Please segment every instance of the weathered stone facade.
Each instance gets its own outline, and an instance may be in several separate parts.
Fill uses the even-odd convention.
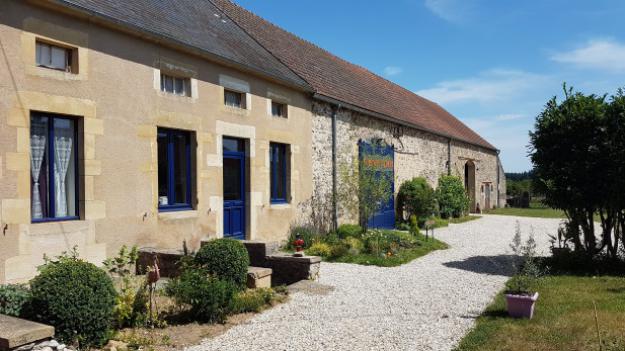
[[[498,181],[498,172],[502,172],[496,151],[483,148],[469,144],[397,124],[347,109],[342,108],[337,111],[336,121],[337,137],[337,169],[345,168],[354,169],[353,163],[358,161],[358,140],[381,139],[394,146],[395,154],[395,193],[404,181],[417,177],[425,177],[435,189],[439,177],[448,173],[447,163],[449,155],[451,159],[451,173],[464,179],[465,163],[471,162],[475,163],[474,192],[476,202],[483,209],[487,194],[481,192],[484,184],[492,184],[490,197],[491,207],[503,206],[502,202],[497,203],[497,186],[499,186],[499,196],[505,198],[505,183],[500,180],[506,178],[501,174]],[[334,106],[326,102],[317,101],[313,103],[313,150],[312,154],[314,166],[313,171],[314,193],[316,197],[330,197],[332,190],[332,117]],[[356,222],[359,214],[353,213],[346,213],[339,203],[339,223]],[[342,181],[338,176],[337,182]]]

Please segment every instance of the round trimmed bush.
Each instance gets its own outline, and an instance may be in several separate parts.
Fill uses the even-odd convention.
[[[401,218],[404,219],[404,212],[408,215],[408,219],[412,215],[416,215],[419,219],[428,217],[434,213],[436,207],[435,192],[424,177],[416,177],[403,183],[400,187],[397,198],[397,209]]]
[[[38,276],[31,281],[32,305],[33,318],[55,327],[56,337],[67,343],[73,343],[77,341],[81,347],[103,345],[111,334],[111,326],[113,322],[116,294],[111,278],[102,270],[90,263],[76,259],[65,259],[58,262],[47,264]]]
[[[195,265],[206,270],[206,272],[217,277],[217,278],[232,282],[241,288],[245,286],[247,278],[247,268],[250,263],[247,250],[241,242],[233,239],[224,238],[210,241],[200,248],[194,259]]]
[[[441,217],[445,219],[454,217],[457,218],[468,212],[469,206],[469,198],[467,194],[462,181],[459,177],[453,176],[441,176],[438,181],[438,187],[436,191],[436,196],[438,201]]]

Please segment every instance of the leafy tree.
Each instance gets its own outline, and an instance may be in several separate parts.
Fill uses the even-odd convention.
[[[622,145],[625,102],[621,91],[608,103],[605,96],[585,95],[565,87],[565,100],[559,103],[555,97],[550,100],[536,120],[535,131],[530,133],[530,154],[536,176],[534,184],[545,196],[545,203],[554,208],[561,209],[565,212],[570,222],[568,226],[568,237],[573,243],[576,250],[592,256],[606,248],[612,256],[616,258],[619,238],[623,226],[616,223],[622,218],[622,204],[623,150]],[[601,219],[602,237],[597,238],[594,217],[598,213]]]
[[[397,208],[399,216],[403,219],[405,212],[409,217],[414,214],[419,219],[424,219],[431,215],[435,212],[436,202],[434,189],[430,186],[426,179],[422,177],[416,177],[403,183],[400,187],[397,198]]]
[[[469,199],[465,190],[461,179],[456,176],[441,176],[438,181],[438,186],[436,192],[436,198],[438,201],[440,215],[444,218],[459,217],[468,212],[469,206]]]

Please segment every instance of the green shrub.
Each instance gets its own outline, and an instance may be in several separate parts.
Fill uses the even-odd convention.
[[[295,226],[290,229],[289,239],[287,243],[286,248],[290,249],[294,249],[293,243],[296,239],[298,234],[304,241],[304,249],[308,248],[316,242],[320,240],[321,235],[317,231],[317,230],[312,227],[308,226]]]
[[[331,247],[329,244],[322,242],[316,242],[306,250],[306,254],[308,255],[315,256],[327,257],[331,256]]]
[[[256,312],[260,312],[276,298],[276,294],[272,288],[258,288],[256,289],[248,289],[235,294],[232,303],[232,312],[235,313]]]
[[[436,197],[438,201],[441,216],[445,219],[452,217],[460,217],[468,212],[469,204],[469,199],[465,190],[461,178],[454,176],[441,176],[438,181],[438,187],[436,191]]]
[[[364,246],[363,242],[359,239],[354,237],[346,237],[348,238],[343,239],[343,241],[348,248],[348,254],[352,255],[356,255],[360,254],[363,250]]]
[[[348,237],[356,237],[356,238],[360,237],[363,231],[362,227],[360,225],[352,224],[341,224],[337,229],[337,234],[339,238],[344,239]]]
[[[421,177],[416,177],[403,183],[400,187],[397,197],[397,208],[399,215],[402,220],[405,212],[408,216],[415,215],[419,218],[425,218],[433,214],[436,209],[436,199],[434,191],[425,178]]]
[[[210,241],[200,248],[195,257],[194,262],[196,266],[201,267],[209,274],[221,279],[229,281],[241,288],[245,286],[247,279],[247,268],[250,264],[248,252],[244,245],[239,241],[225,238]]]
[[[347,246],[343,240],[342,240],[337,243],[331,246],[330,255],[331,258],[336,258],[347,255],[349,250],[349,246]]]
[[[107,341],[111,334],[111,326],[113,321],[116,295],[111,279],[105,272],[92,264],[81,260],[75,257],[60,257],[58,262],[49,262],[43,267],[40,274],[31,281],[32,303],[33,318],[37,320],[55,327],[56,337],[67,343],[78,342],[81,347],[90,346],[101,346]]]
[[[420,234],[420,233],[417,216],[415,215],[411,215],[409,218],[409,230],[410,234],[416,237],[416,236]]]
[[[189,305],[191,317],[195,320],[202,322],[224,322],[227,316],[230,312],[231,305],[234,297],[239,288],[234,282],[221,279],[208,275],[204,269],[192,266],[185,268],[179,277],[171,280],[167,285],[165,289],[166,294],[171,297],[180,305]]]
[[[20,317],[24,311],[25,307],[31,301],[31,294],[27,287],[20,285],[0,285],[0,314],[3,314],[16,317]]]

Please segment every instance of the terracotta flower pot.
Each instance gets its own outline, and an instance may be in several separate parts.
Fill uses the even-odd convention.
[[[527,318],[531,319],[533,316],[535,303],[539,296],[538,291],[532,295],[526,295],[506,294],[507,309],[510,316],[516,318]]]

